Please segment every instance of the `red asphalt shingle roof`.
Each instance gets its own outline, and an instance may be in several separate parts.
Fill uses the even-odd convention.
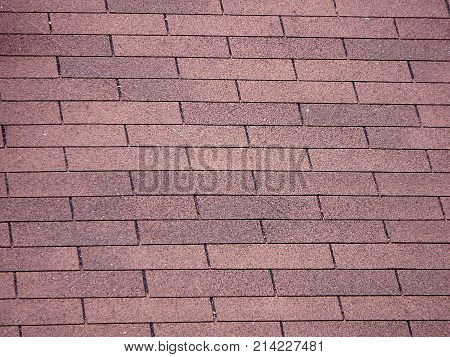
[[[449,12],[446,0],[140,0],[0,0],[0,147],[0,336],[306,336],[440,336],[449,334],[449,304],[450,128]]]

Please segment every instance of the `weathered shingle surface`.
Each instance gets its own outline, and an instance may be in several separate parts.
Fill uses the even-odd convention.
[[[450,21],[446,0],[142,0],[0,0],[0,311],[0,336],[441,336],[449,334],[450,130]]]

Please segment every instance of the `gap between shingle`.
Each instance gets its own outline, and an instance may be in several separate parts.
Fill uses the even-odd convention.
[[[1,126],[2,136],[4,148],[7,148],[7,143],[6,126],[4,125]]]
[[[144,287],[144,291],[147,297],[149,293],[148,283],[145,269],[143,269],[142,272],[143,283]]]
[[[217,312],[215,304],[214,299],[213,297],[210,297],[210,303],[212,311],[213,319],[214,322],[218,321],[217,320]]]
[[[169,27],[167,14],[163,14],[164,22],[166,30],[168,36],[170,36],[170,32]]]
[[[152,322],[149,323],[151,337],[156,337],[155,331],[154,328],[154,323]]]

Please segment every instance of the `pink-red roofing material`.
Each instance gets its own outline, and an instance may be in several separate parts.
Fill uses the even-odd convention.
[[[0,336],[448,336],[450,329],[449,271],[450,166],[450,25],[448,3],[444,0],[164,0],[146,1],[119,0],[0,0],[0,298]]]

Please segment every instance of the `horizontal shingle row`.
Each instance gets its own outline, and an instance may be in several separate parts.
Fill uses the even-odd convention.
[[[219,269],[333,269],[334,265],[328,244],[220,244],[218,245],[208,245],[207,251],[211,267]],[[144,245],[142,246],[115,246],[81,247],[81,255],[84,269],[90,270],[192,269],[209,269],[204,247],[200,245]],[[337,269],[448,269],[448,249],[445,244],[405,244],[331,244]],[[79,270],[79,264],[76,247],[34,247],[32,248],[0,248],[1,259],[0,271],[24,271]],[[355,261],[354,256],[360,256],[361,260]]]
[[[375,173],[375,182],[371,173],[327,172],[255,172],[255,184],[250,172],[202,171],[141,171],[132,173],[131,178],[127,172],[87,172],[11,173],[7,174],[9,193],[11,197],[102,196],[131,195],[133,189],[141,195],[212,194],[235,195],[255,194],[266,195],[375,195],[379,193],[386,196],[447,196],[450,182],[450,175],[445,173]],[[1,197],[7,197],[4,182],[1,191]]]
[[[74,171],[156,170],[189,170],[185,148],[167,147],[146,147],[90,148],[70,148],[66,150],[70,169]],[[301,149],[288,148],[188,148],[193,170],[223,170],[304,171],[310,168],[305,151]],[[423,172],[431,172],[426,152],[422,150],[351,149],[310,149],[309,153],[314,171]],[[0,172],[47,171],[66,171],[63,148],[6,148],[2,150],[3,161],[0,166]],[[428,155],[434,172],[448,172],[449,150],[429,150]],[[261,162],[261,157],[267,160]]]
[[[177,101],[238,102],[241,98],[243,102],[258,102],[293,103],[297,102],[312,103],[357,103],[357,94],[360,102],[364,104],[429,104],[442,105],[449,104],[448,95],[450,86],[446,83],[356,83],[355,90],[350,82],[307,82],[285,81],[240,81],[236,82],[229,80],[191,80],[169,79],[120,79],[121,96],[124,100],[139,101]],[[4,79],[0,79],[2,99],[9,100],[119,100],[119,94],[117,82],[111,79]]]
[[[61,104],[65,124],[181,124],[182,120],[178,104],[169,102],[62,102]],[[186,124],[225,125],[300,125],[301,121],[297,106],[293,104],[241,103],[198,103],[182,102],[183,114]],[[305,124],[309,126],[419,126],[419,120],[413,105],[368,105],[346,104],[305,104],[301,106]],[[1,113],[1,124],[56,124],[61,122],[57,102],[36,102],[28,101],[26,102],[6,102],[0,103]],[[449,125],[447,120],[448,112],[448,106],[430,106],[418,105],[420,119],[425,127],[444,127]]]
[[[289,322],[283,323],[285,336],[304,336],[308,335],[321,336],[372,336],[376,337],[403,336],[409,336],[409,330],[406,322],[396,321],[347,321],[343,322],[333,321],[322,322],[308,321],[301,322]],[[262,336],[282,336],[279,322],[223,322],[213,323],[206,322],[202,323],[154,323],[155,336],[178,336],[182,337],[189,336],[251,336],[255,337]],[[148,324],[106,324],[35,326],[22,326],[22,336],[88,336],[92,337],[109,336],[150,336]],[[414,336],[445,336],[449,326],[447,321],[411,321],[411,326]],[[19,336],[19,330],[14,327],[1,327],[0,332],[3,336]]]
[[[209,299],[205,298],[178,298],[174,299],[154,298],[103,298],[91,299],[87,298],[84,302],[88,323],[137,323],[151,320],[157,322],[213,322],[213,316]],[[342,316],[337,299],[332,297],[226,297],[215,298],[218,321],[279,321],[312,320],[341,320]],[[395,320],[403,320],[448,319],[448,301],[442,297],[341,297],[343,310],[348,320],[384,320],[388,318]],[[80,324],[83,320],[80,299],[37,299],[33,300],[0,300],[1,324],[11,325],[16,324],[38,325],[45,324]],[[377,308],[381,304],[389,307],[385,309]],[[32,310],[42,312],[39,314],[32,314]]]
[[[274,287],[268,270],[147,270],[146,274],[149,296],[158,297],[261,296],[273,296],[276,288],[278,296],[316,296],[385,295],[400,295],[400,290],[394,271],[390,270],[273,270]],[[17,272],[16,277],[19,298],[59,298],[92,297],[140,297],[145,296],[143,274],[139,271],[62,271],[57,272]],[[399,270],[398,275],[403,294],[408,295],[448,295],[450,288],[448,282],[449,272],[445,270]],[[14,278],[12,273],[0,273],[2,283],[1,299],[15,298]]]
[[[311,81],[366,81],[389,82],[412,82],[407,62],[396,61],[326,60],[296,60],[294,69],[291,61],[287,59],[280,60],[274,59],[227,59],[181,58],[176,62],[171,58],[117,57],[61,57],[59,61],[62,77],[96,78],[178,78],[177,65],[182,79],[232,79],[255,80],[293,80],[297,79]],[[43,78],[58,77],[57,61],[50,57],[24,57],[10,56],[0,58],[0,78]],[[410,62],[415,82],[448,82],[448,62]]]
[[[0,0],[0,336],[448,336],[449,261],[448,256],[450,161],[448,47],[449,32],[448,5],[444,0],[262,0],[154,0],[61,0]]]
[[[182,124],[182,119],[178,104],[169,102],[78,102],[68,101],[61,104],[65,124]],[[201,103],[183,102],[182,106],[183,114],[186,124],[223,125],[300,125],[302,121],[296,104],[252,103]],[[347,104],[304,104],[300,107],[306,126],[419,126],[419,119],[413,105],[369,105]],[[56,124],[61,122],[58,106],[57,102],[28,102],[0,102],[0,116],[1,124]],[[449,125],[447,120],[448,112],[448,106],[428,106],[418,105],[420,119],[424,126],[431,127],[444,127]]]
[[[449,59],[447,48],[448,40],[367,39],[345,39],[346,53],[341,39],[269,37],[230,37],[229,41],[232,57],[237,58],[266,58],[270,59],[281,58],[310,59],[345,59],[347,54],[349,59],[364,60],[388,60],[445,61]],[[225,37],[197,36],[118,36],[114,35],[112,41],[115,54],[119,56],[181,57],[212,57],[229,58],[230,54]],[[4,55],[47,56],[112,56],[112,51],[108,37],[104,35],[25,35],[0,35],[0,40],[3,45],[0,54]]]
[[[17,13],[0,13],[0,18],[2,23],[1,32],[7,34],[71,34],[156,35],[164,35],[168,33],[172,35],[217,36],[276,36],[303,37],[360,38],[390,38],[417,39],[446,39],[448,34],[448,19],[416,19],[400,18],[395,20],[391,18],[331,17],[283,17],[281,21],[275,16],[251,16],[191,15],[170,15],[166,17],[168,27],[166,29],[164,15],[148,14],[92,13],[88,14],[78,13],[55,13],[50,15],[50,22],[47,14]]]
[[[354,220],[325,221],[319,220],[303,220],[293,221],[285,220],[263,221],[264,237],[257,221],[243,220],[210,220],[206,221],[188,220],[184,221],[180,220],[152,221],[137,221],[141,244],[183,244],[264,243],[264,238],[270,243],[387,243],[388,241],[400,243],[445,243],[449,225],[447,221],[386,221],[387,235],[381,222]],[[133,222],[123,221],[86,221],[84,222],[35,222],[11,223],[11,234],[15,247],[52,246],[137,245],[136,231]],[[10,242],[7,224],[0,224],[2,246],[9,246]]]
[[[272,0],[261,2],[254,0],[243,2],[236,0],[222,0],[223,8],[226,14],[249,15],[284,15],[333,16],[337,13],[342,16],[357,16],[384,17],[388,16],[411,17],[447,17],[448,15],[444,1],[438,0],[429,1],[425,4],[418,0],[403,1],[399,0],[392,1],[380,0],[375,1],[337,0],[335,10],[332,1],[326,0],[317,1],[313,0],[299,2],[292,0]],[[37,0],[30,4],[26,1],[4,0],[0,11],[13,12],[104,12],[108,11],[120,13],[142,13],[207,14],[222,14],[221,2],[217,0],[191,0],[188,7],[180,0],[147,2],[128,0],[102,0],[70,1],[66,0],[55,3],[44,0]]]
[[[69,198],[0,198],[0,206],[2,210],[0,217],[0,221],[62,221],[71,219],[71,206],[73,206],[74,217],[78,220],[122,220],[145,219],[197,219],[196,205],[201,217],[207,219],[319,219],[321,211],[316,198],[312,196],[276,196],[199,196],[195,206],[193,197],[185,196],[147,196],[75,197],[69,206]],[[360,196],[322,196],[320,200],[323,213],[326,219],[342,219],[433,220],[444,219],[444,213],[437,197],[382,197]],[[443,199],[445,212],[447,202]]]

